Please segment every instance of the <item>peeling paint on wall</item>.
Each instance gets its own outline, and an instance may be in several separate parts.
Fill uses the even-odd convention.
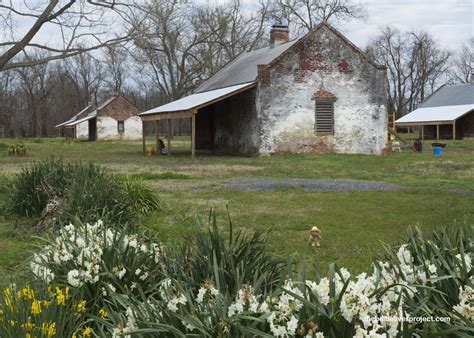
[[[125,140],[142,139],[142,123],[140,117],[134,116],[124,120],[124,134],[118,133],[118,124],[117,120],[111,117],[97,117],[97,135],[98,139],[109,140],[120,139]]]
[[[77,138],[88,138],[89,131],[88,128],[88,121],[86,121],[76,125],[76,134]]]
[[[265,78],[260,81],[259,109],[260,137],[260,154],[286,152],[314,152],[333,151],[347,153],[355,153],[380,154],[385,146],[387,129],[386,120],[386,74],[384,69],[377,68],[358,52],[330,30],[325,28],[312,35],[310,34],[292,47],[282,59],[265,69]],[[310,98],[322,86],[338,98],[334,103],[334,135],[326,136],[315,135],[315,101]]]

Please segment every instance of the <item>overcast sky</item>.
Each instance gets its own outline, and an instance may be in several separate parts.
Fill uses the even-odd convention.
[[[381,27],[387,26],[396,27],[402,30],[425,30],[432,34],[443,48],[456,49],[474,35],[474,0],[370,0],[366,1],[360,0],[367,7],[368,15],[366,21],[350,21],[337,24],[337,28],[353,42],[361,48],[365,47],[371,37],[378,33]],[[44,27],[35,39],[37,41],[47,42],[53,45],[56,38],[57,27]],[[20,31],[26,32],[32,24],[26,18],[18,21]],[[240,0],[249,11],[256,4],[257,0]],[[221,3],[226,0],[196,0],[200,2],[209,3],[217,2]]]
[[[402,30],[424,30],[432,34],[444,48],[456,49],[474,35],[474,11],[473,0],[373,0],[371,1],[365,1],[368,11],[368,17],[366,23],[362,24],[353,22],[343,25],[342,27],[347,35],[353,42],[361,47],[365,47],[369,37],[377,33],[380,27],[388,25],[392,27],[396,27]]]

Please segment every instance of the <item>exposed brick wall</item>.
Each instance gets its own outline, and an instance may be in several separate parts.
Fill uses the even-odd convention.
[[[342,38],[326,25],[318,30],[309,34],[294,45],[274,63],[266,67],[259,67],[260,93],[257,107],[261,131],[260,138],[260,153],[322,151],[331,150],[350,153],[381,153],[385,145],[386,133],[386,93],[387,83],[386,70],[373,64],[353,48],[349,42]],[[335,119],[334,136],[316,137],[314,133],[315,109],[315,101],[311,99],[316,91],[322,87],[338,98],[334,106],[334,115]]]
[[[123,96],[119,95],[118,97],[102,109],[97,111],[97,139],[140,139],[142,136],[142,124],[141,119],[136,115],[141,112],[140,109]],[[117,121],[124,121],[124,133],[118,133]]]
[[[98,111],[98,117],[110,117],[116,120],[125,120],[131,117],[136,115],[141,112],[137,107],[120,94],[118,97],[105,107],[102,110]]]

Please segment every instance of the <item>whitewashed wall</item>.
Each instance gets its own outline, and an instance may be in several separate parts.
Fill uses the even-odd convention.
[[[88,121],[86,121],[76,125],[76,132],[77,138],[88,138],[89,133],[88,126]]]
[[[376,67],[351,46],[349,42],[325,26],[315,33],[311,33],[290,48],[288,53],[276,63],[260,70],[259,96],[257,101],[260,130],[260,154],[284,152],[324,152],[331,151],[348,153],[381,154],[386,145],[387,130],[386,111],[386,91],[387,81],[385,69]],[[326,136],[316,136],[314,131],[315,121],[315,103],[311,96],[322,87],[338,98],[334,103],[334,135]],[[340,69],[341,60],[348,62],[349,68]]]
[[[380,154],[385,146],[387,133],[386,116],[386,106],[372,103],[367,91],[355,79],[348,79],[343,73],[324,77],[324,87],[338,98],[334,105],[334,136],[316,136],[314,131],[315,119],[315,101],[310,99],[323,83],[320,76],[316,75],[304,83],[293,83],[290,90],[278,90],[278,86],[287,86],[284,81],[292,81],[291,76],[281,79],[280,85],[274,85],[274,90],[281,94],[273,96],[264,113],[266,118],[261,130],[262,136],[260,151],[263,154],[277,152],[310,152],[322,144],[337,152],[348,153],[371,153]]]
[[[114,118],[108,117],[97,117],[97,136],[98,140],[128,139],[129,140],[138,139],[142,139],[142,124],[141,120],[138,116],[134,116],[124,121],[124,133],[119,135],[118,131],[117,122]]]

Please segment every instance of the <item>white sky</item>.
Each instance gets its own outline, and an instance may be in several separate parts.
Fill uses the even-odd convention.
[[[443,48],[455,49],[474,35],[474,0],[373,0],[371,1],[366,1],[368,12],[368,18],[366,24],[356,23],[352,22],[342,26],[344,32],[354,43],[360,47],[365,47],[369,37],[378,33],[380,27],[387,26],[397,27],[401,30],[423,30],[431,33]]]
[[[370,38],[377,34],[381,27],[387,26],[396,27],[402,30],[423,30],[431,33],[442,47],[449,49],[456,49],[474,35],[474,0],[360,0],[359,2],[365,4],[368,12],[368,16],[365,22],[352,20],[344,23],[339,23],[336,27],[354,43],[362,49],[366,46]],[[242,2],[250,6],[255,5],[256,1],[248,0]]]
[[[431,33],[442,47],[452,50],[456,49],[474,35],[474,0],[370,0],[360,1],[366,5],[368,12],[368,16],[365,22],[352,20],[348,22],[338,23],[336,27],[354,43],[362,49],[366,46],[370,38],[379,32],[380,28],[388,25],[403,30],[423,30]],[[46,42],[50,45],[54,45],[56,41],[60,41],[56,27],[45,26],[34,40]],[[28,19],[18,21],[20,31],[27,31],[32,23]],[[256,4],[256,0],[241,0],[245,7],[251,11]],[[200,2],[206,2],[210,3],[217,2],[221,3],[226,0],[196,0]]]

